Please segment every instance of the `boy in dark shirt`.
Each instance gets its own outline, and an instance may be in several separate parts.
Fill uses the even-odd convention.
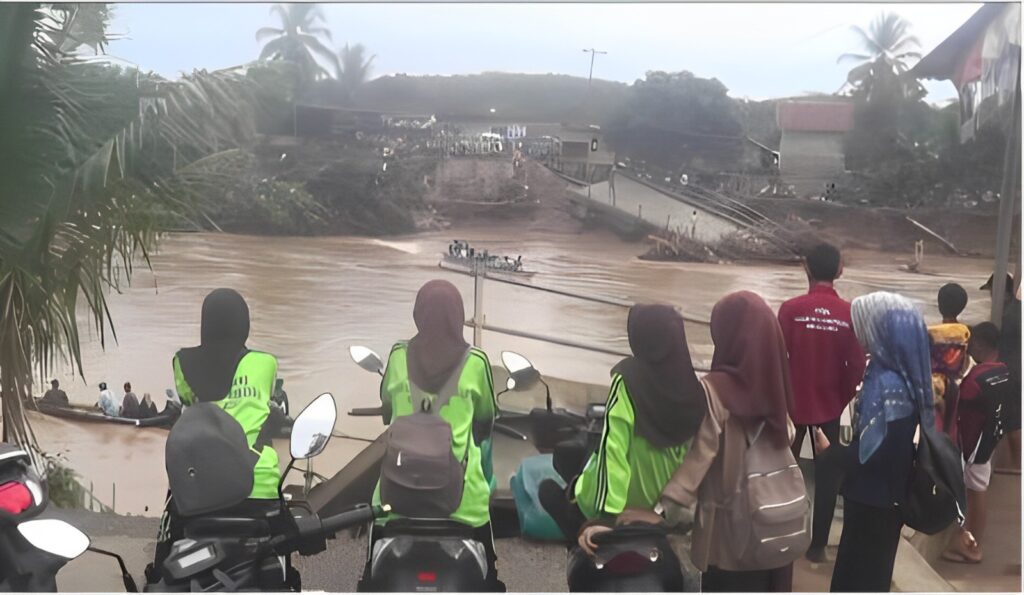
[[[999,361],[1000,330],[990,322],[983,322],[972,328],[969,344],[970,355],[977,362],[960,384],[958,415],[959,439],[965,463],[965,485],[967,489],[967,507],[966,522],[959,536],[943,554],[943,558],[954,562],[977,563],[982,559],[981,543],[987,518],[987,501],[986,494],[992,471],[990,458],[996,442],[1001,436],[1004,429],[999,419],[1005,414],[1005,403],[1000,408],[1000,403],[1006,400],[1011,383],[1007,366]]]

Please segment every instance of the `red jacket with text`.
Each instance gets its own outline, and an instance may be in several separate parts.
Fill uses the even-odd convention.
[[[806,295],[791,299],[780,306],[778,316],[788,350],[794,403],[790,416],[796,425],[817,425],[840,418],[842,412],[854,396],[865,370],[865,354],[853,331],[849,303],[841,299],[832,287],[818,284],[813,286]]]

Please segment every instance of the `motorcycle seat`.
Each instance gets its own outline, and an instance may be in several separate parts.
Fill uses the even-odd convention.
[[[381,537],[408,536],[423,536],[433,538],[451,537],[455,538],[472,539],[474,535],[474,529],[464,524],[446,519],[429,519],[399,518],[390,521],[378,530]]]
[[[189,520],[184,528],[186,538],[197,539],[206,537],[227,538],[248,538],[267,537],[271,533],[269,523],[263,519],[259,519],[232,517],[202,517]]]

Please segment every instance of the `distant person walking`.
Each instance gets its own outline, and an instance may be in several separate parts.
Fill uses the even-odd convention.
[[[856,298],[852,303],[851,312],[855,333],[871,355],[856,408],[853,438],[848,448],[832,442],[818,429],[814,435],[821,464],[843,471],[844,523],[831,584],[831,592],[887,592],[891,590],[892,576],[903,523],[898,504],[904,499],[915,458],[914,438],[919,416],[922,424],[934,424],[929,354],[929,341],[923,318],[914,305],[904,297],[894,293],[878,292]]]
[[[51,389],[45,393],[42,399],[44,401],[56,405],[65,406],[69,406],[69,400],[67,394],[59,388],[59,381],[54,378],[51,382]]]
[[[830,244],[819,244],[806,255],[804,264],[809,286],[808,294],[789,300],[780,306],[778,316],[787,347],[794,398],[790,415],[797,429],[793,449],[794,456],[799,457],[804,435],[819,427],[832,443],[838,440],[842,412],[853,398],[865,370],[864,352],[853,330],[849,303],[840,298],[833,285],[842,272],[843,266],[840,251]],[[837,497],[837,477],[826,467],[819,465],[815,456],[815,488],[811,545],[805,557],[812,561],[823,563]]]
[[[695,239],[696,231],[698,216],[698,211],[694,209],[691,216],[690,235],[690,239]]]
[[[931,342],[931,359],[933,388],[937,427],[948,434],[955,442],[957,439],[957,416],[958,384],[969,366],[968,345],[970,330],[967,326],[959,322],[958,317],[964,310],[968,302],[967,292],[962,286],[949,282],[938,291],[938,306],[943,319],[941,324],[929,326],[928,331]]]

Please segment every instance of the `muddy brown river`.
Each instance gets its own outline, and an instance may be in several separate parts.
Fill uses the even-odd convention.
[[[376,405],[379,378],[356,367],[349,359],[348,346],[361,343],[385,355],[393,342],[413,335],[412,306],[417,288],[432,278],[449,278],[463,293],[468,318],[473,310],[473,279],[437,268],[437,262],[455,235],[498,254],[522,255],[526,267],[537,272],[531,284],[627,300],[668,302],[679,307],[687,316],[706,321],[716,300],[728,292],[747,288],[763,295],[773,308],[807,288],[803,270],[796,266],[657,263],[637,260],[642,245],[625,243],[608,233],[565,234],[525,232],[510,226],[422,234],[392,239],[259,237],[218,234],[181,234],[168,236],[153,259],[153,272],[138,270],[132,285],[108,298],[118,337],[103,349],[87,318],[81,317],[86,384],[68,369],[56,374],[74,403],[95,404],[99,382],[106,381],[119,397],[121,384],[130,380],[137,394],[150,393],[162,409],[165,389],[173,386],[171,359],[177,349],[198,343],[201,299],[216,287],[234,287],[247,298],[253,319],[249,347],[276,354],[294,414],[314,396],[329,390],[338,400],[339,410]],[[162,507],[166,486],[163,459],[164,430],[81,424],[32,414],[31,421],[44,450],[62,453],[102,502],[123,513],[157,515]],[[487,281],[483,290],[487,324],[553,336],[608,349],[626,351],[625,309]],[[972,298],[963,320],[973,323],[987,318],[989,297],[977,289],[991,269],[989,260],[928,256],[927,269],[950,274],[914,275],[899,271],[892,255],[867,252],[848,253],[845,275],[836,285],[846,299],[880,289],[900,291],[919,302],[929,322],[938,318],[934,294],[945,281],[960,282]],[[496,363],[502,350],[516,350],[530,358],[545,375],[594,384],[605,383],[616,356],[485,332],[482,346]],[[330,475],[364,445],[358,442],[336,439],[316,462],[317,471]],[[709,360],[712,352],[707,326],[688,322],[687,331],[694,360]],[[340,416],[337,430],[372,439],[382,429],[378,420]],[[287,444],[279,443],[283,459]]]

